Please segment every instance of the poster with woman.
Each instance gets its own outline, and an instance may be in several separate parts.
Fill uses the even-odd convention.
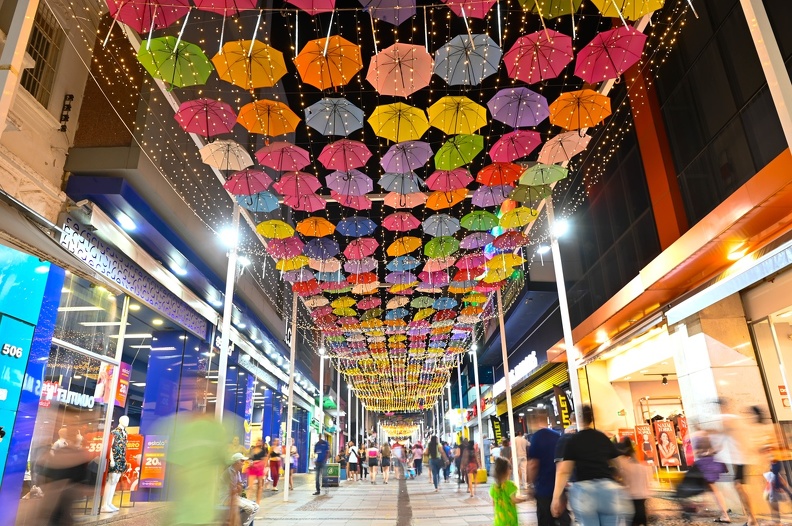
[[[677,467],[681,465],[681,461],[678,448],[676,435],[674,430],[674,426],[673,422],[667,421],[657,421],[654,423],[657,440],[657,448],[659,456],[659,465],[665,467]]]
[[[635,428],[636,452],[638,460],[652,466],[658,465],[656,457],[656,451],[653,433],[650,425],[637,425]]]

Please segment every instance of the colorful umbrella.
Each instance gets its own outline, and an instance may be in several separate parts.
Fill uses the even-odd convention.
[[[494,247],[500,250],[514,250],[527,244],[529,240],[521,231],[510,230],[500,235],[492,242]]]
[[[290,225],[280,220],[272,219],[273,220],[268,220],[258,224],[256,228],[257,232],[264,237],[272,239],[284,239],[293,236],[295,231]]]
[[[548,20],[566,15],[575,14],[584,0],[518,0],[525,11],[530,11],[540,15],[543,18]]]
[[[206,98],[202,98],[182,103],[173,117],[186,132],[200,135],[206,138],[232,132],[237,117],[230,105],[217,100]]]
[[[486,208],[499,205],[506,200],[513,189],[513,187],[509,185],[497,185],[495,186],[482,186],[477,189],[474,192],[471,199],[472,204],[482,208]]]
[[[482,168],[477,174],[476,181],[487,186],[510,185],[515,184],[524,171],[523,167],[517,164],[506,162],[496,162]]]
[[[436,51],[434,72],[450,85],[461,85],[474,86],[478,85],[486,78],[497,72],[502,53],[496,43],[486,34],[475,34],[471,36],[466,34],[457,36]]]
[[[435,258],[446,257],[456,252],[459,248],[459,241],[452,237],[448,236],[440,236],[432,239],[424,246],[424,254],[429,257]],[[440,274],[447,277],[447,273],[441,272]]]
[[[427,163],[431,157],[433,152],[429,144],[421,141],[406,141],[392,145],[381,159],[380,164],[386,172],[404,173],[412,171],[421,167]]]
[[[515,130],[504,135],[499,139],[495,143],[489,151],[490,158],[494,161],[499,162],[510,162],[529,155],[541,144],[541,136],[538,132],[527,130]]]
[[[408,255],[399,256],[391,260],[385,267],[390,271],[397,272],[411,270],[417,268],[420,264],[420,260]]]
[[[524,185],[533,186],[548,185],[566,178],[568,174],[568,169],[558,165],[547,165],[540,163],[536,163],[525,171],[520,180],[520,184]]]
[[[458,305],[458,301],[452,298],[448,297],[442,297],[436,299],[433,303],[432,308],[438,310],[442,310],[453,309]]]
[[[564,69],[574,58],[572,38],[556,31],[547,29],[520,37],[503,57],[509,77],[531,84],[558,77]]]
[[[344,254],[347,259],[354,260],[360,260],[368,257],[374,254],[380,244],[374,238],[361,237],[363,238],[355,239],[350,242],[344,250]]]
[[[294,60],[298,72],[303,82],[322,90],[334,88],[346,85],[363,68],[360,47],[337,35],[329,37],[309,41]]]
[[[351,260],[344,263],[344,270],[349,273],[353,273],[353,274],[373,271],[378,266],[378,262],[373,258],[369,257],[365,257],[358,260]]]
[[[188,0],[163,1],[155,0],[106,0],[110,15],[115,19],[122,22],[140,33],[149,33],[152,29],[162,29],[168,27],[191,11]]]
[[[592,0],[592,3],[599,9],[603,16],[613,18],[617,17],[635,21],[646,15],[662,8],[665,4],[665,0]]]
[[[308,13],[312,16],[321,13],[332,12],[335,8],[335,0],[285,0],[289,3]]]
[[[374,283],[378,281],[376,274],[369,272],[365,273],[353,274],[348,277],[348,281],[356,285],[369,284]]]
[[[591,136],[587,135],[581,136],[579,132],[568,132],[554,136],[545,143],[539,153],[538,162],[545,164],[560,164],[571,161],[572,157],[584,151],[591,140]]]
[[[437,191],[433,192],[429,195],[425,206],[429,209],[436,210],[441,210],[450,208],[461,202],[466,198],[468,193],[467,189],[463,188],[461,189],[446,191]]]
[[[384,189],[390,192],[395,192],[399,194],[410,194],[419,192],[423,181],[413,172],[405,173],[386,173],[379,179],[379,185]]]
[[[395,297],[390,299],[386,305],[386,309],[395,309],[403,307],[408,304],[410,300],[404,297]]]
[[[297,172],[288,172],[283,175],[280,180],[273,184],[273,188],[283,196],[298,197],[302,194],[317,192],[321,187],[321,184],[317,178],[310,173],[295,171]]]
[[[205,84],[213,69],[212,64],[200,48],[196,45],[183,40],[179,41],[174,35],[149,39],[145,45],[141,45],[137,55],[138,60],[155,79],[159,79],[173,86],[181,88],[191,86]]]
[[[267,245],[267,252],[276,259],[286,259],[295,257],[301,254],[304,247],[303,242],[296,236],[288,236],[283,238],[275,238],[269,241]]]
[[[373,204],[369,198],[365,196],[356,196],[340,194],[332,189],[331,191],[331,198],[336,200],[341,205],[358,211],[371,209]]]
[[[397,26],[416,14],[416,5],[414,0],[359,0],[365,11],[369,13],[372,18]]]
[[[303,254],[313,259],[326,260],[335,256],[340,252],[339,244],[335,241],[329,238],[315,238],[306,243],[303,249]],[[330,281],[323,278],[319,278],[324,281]]]
[[[246,168],[246,169],[233,173],[229,179],[223,185],[226,190],[233,195],[237,196],[244,195],[248,196],[254,194],[267,190],[272,183],[272,179],[263,171],[255,169]]]
[[[410,213],[408,212],[397,212],[390,214],[383,219],[382,226],[388,230],[399,232],[404,232],[415,229],[421,226],[421,222]]]
[[[447,214],[436,214],[424,220],[422,224],[425,235],[426,234],[433,237],[452,236],[460,229],[460,223],[458,219]]]
[[[223,171],[239,171],[253,165],[253,160],[243,146],[232,140],[216,140],[201,148],[199,152],[204,163]]]
[[[490,270],[499,268],[504,269],[509,269],[509,268],[521,265],[525,263],[525,259],[513,253],[510,252],[496,255],[485,264],[485,267]]]
[[[611,114],[611,107],[609,98],[590,89],[562,93],[550,106],[550,122],[567,130],[579,130],[597,125]]]
[[[346,172],[342,171],[337,171],[333,172],[326,177],[326,186],[340,194],[348,196],[361,196],[373,190],[373,182],[370,177],[355,169]]]
[[[296,145],[287,142],[279,141],[268,144],[256,152],[256,157],[262,165],[281,171],[298,171],[310,164],[310,159],[308,151]]]
[[[503,215],[500,219],[500,226],[505,229],[520,228],[535,220],[538,216],[538,211],[525,207],[517,207]]]
[[[583,49],[579,51],[576,58],[575,75],[592,84],[605,80],[617,78],[640,60],[647,39],[647,35],[631,26],[621,26],[615,29],[598,33]]]
[[[324,296],[319,295],[313,296],[305,299],[304,303],[307,307],[311,309],[315,309],[319,307],[322,307],[329,304],[329,300]]]
[[[372,156],[371,152],[363,142],[346,139],[342,139],[326,145],[321,152],[318,159],[326,168],[333,170],[348,171],[354,168],[365,166],[368,160]]]
[[[518,185],[509,196],[509,199],[519,202],[532,208],[536,208],[536,206],[542,200],[552,195],[552,187],[548,184],[544,184],[534,186]]]
[[[250,132],[270,136],[276,136],[294,132],[301,119],[283,102],[269,100],[261,100],[243,105],[236,120]]]
[[[366,310],[375,308],[381,306],[382,300],[378,297],[370,297],[361,300],[357,303],[357,307],[362,310]]]
[[[436,191],[441,191],[446,192],[465,188],[474,180],[466,168],[458,168],[451,170],[437,170],[427,179],[426,186],[430,189]]]
[[[309,212],[313,212],[325,209],[327,205],[327,201],[317,194],[309,193],[305,193],[298,195],[288,195],[283,198],[283,203],[295,210]]]
[[[442,170],[452,170],[460,167],[473,161],[478,154],[483,150],[484,142],[483,136],[479,135],[466,135],[456,135],[452,137],[443,144],[436,154],[434,159],[436,168]]]
[[[486,211],[474,211],[463,216],[460,222],[461,226],[466,229],[472,231],[487,231],[492,229],[498,225],[499,221],[498,217],[493,213]]]
[[[374,232],[377,227],[376,223],[365,217],[357,216],[343,218],[337,225],[337,231],[341,234],[348,237],[359,237],[366,236]]]
[[[213,57],[212,61],[220,79],[249,91],[260,88],[273,87],[288,72],[282,53],[276,49],[258,40],[241,40],[224,43],[222,51]]]
[[[479,253],[473,253],[471,254],[467,254],[459,259],[456,263],[455,266],[460,269],[473,269],[482,266],[487,260],[483,254]]]
[[[429,125],[425,112],[421,109],[398,102],[384,105],[377,106],[367,121],[374,131],[375,135],[396,142],[401,142],[420,139],[428,131]]]
[[[423,192],[417,192],[406,194],[402,194],[395,192],[389,192],[384,197],[383,202],[385,205],[395,209],[412,208],[425,204],[427,197]]]
[[[346,136],[363,127],[364,112],[345,98],[324,98],[305,109],[305,118],[306,124],[325,136]]]
[[[366,78],[369,83],[382,95],[406,97],[415,92],[429,85],[432,74],[433,59],[423,46],[400,43],[396,43],[381,51],[372,58]]]
[[[341,269],[341,265],[340,261],[336,258],[331,258],[326,260],[321,260],[311,259],[309,262],[309,266],[313,269],[322,272],[333,272],[337,271]]]
[[[419,237],[410,236],[406,236],[397,239],[389,245],[386,251],[387,255],[394,257],[402,256],[410,253],[416,250],[423,244]]]
[[[498,0],[443,0],[450,10],[460,17],[482,19],[486,18],[489,11]]]
[[[248,210],[254,212],[271,212],[277,210],[280,205],[278,198],[273,194],[267,191],[263,191],[253,195],[241,195],[236,197],[236,200],[239,205]]]
[[[424,265],[423,270],[427,272],[435,272],[439,271],[444,270],[452,266],[455,262],[457,258],[451,257],[442,257],[440,258],[432,258],[428,259]]]
[[[487,109],[464,96],[444,96],[427,109],[430,126],[437,128],[449,135],[462,134],[472,134],[487,124]]]
[[[494,119],[515,128],[536,126],[549,117],[548,103],[545,97],[524,87],[513,87],[500,90],[488,101],[487,105]]]
[[[257,7],[257,0],[195,0],[196,9],[203,11],[210,12],[224,16],[231,15],[238,16],[242,11],[253,10]]]
[[[323,237],[331,235],[335,232],[335,225],[326,219],[321,217],[309,217],[297,223],[296,227],[296,231],[306,237]]]
[[[411,283],[419,279],[412,272],[406,271],[402,271],[400,272],[394,272],[387,274],[385,278],[385,282],[391,284],[400,284]]]

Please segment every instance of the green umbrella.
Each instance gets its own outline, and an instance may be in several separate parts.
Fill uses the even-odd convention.
[[[583,0],[519,0],[520,4],[525,11],[531,11],[542,16],[543,18],[548,20],[565,15],[573,14],[579,10]]]
[[[212,64],[201,49],[196,45],[182,40],[177,42],[177,37],[169,36],[149,39],[138,51],[138,60],[153,77],[164,81],[173,86],[182,87],[205,84],[209,76],[214,69]]]
[[[488,231],[498,225],[499,221],[498,217],[492,213],[487,211],[474,211],[463,216],[460,223],[463,228],[473,231]]]
[[[484,139],[482,135],[468,134],[463,134],[454,136],[441,146],[434,158],[436,168],[439,170],[453,170],[471,162],[483,150],[484,144]]]
[[[347,339],[343,336],[329,336],[325,338],[326,343],[327,342],[345,342]]]
[[[431,239],[424,247],[424,254],[429,257],[432,258],[446,257],[456,252],[459,248],[459,241],[450,236],[441,236]]]
[[[414,299],[410,302],[410,306],[416,308],[425,308],[433,306],[434,301],[431,297],[422,296]]]
[[[561,180],[567,177],[568,173],[568,169],[558,165],[549,165],[541,163],[536,163],[526,170],[520,178],[519,182],[521,185],[534,186],[547,185]]]
[[[539,185],[537,186],[519,185],[509,194],[509,199],[520,202],[532,208],[536,208],[536,206],[531,206],[546,198],[551,196],[552,192],[552,187],[548,184]]]
[[[360,321],[365,321],[371,319],[378,318],[382,315],[384,311],[380,308],[374,308],[368,310],[364,312],[360,318]]]

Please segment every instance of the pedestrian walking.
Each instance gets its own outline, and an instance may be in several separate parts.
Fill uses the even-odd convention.
[[[312,495],[320,495],[321,491],[321,485],[322,477],[329,455],[329,444],[325,438],[325,434],[320,434],[319,440],[317,442],[314,447],[314,453],[315,457],[314,461],[315,465],[315,493]]]
[[[375,443],[370,442],[367,449],[368,470],[370,475],[371,484],[376,484],[376,478],[377,468],[379,464],[380,456],[380,452]]]
[[[533,485],[533,494],[536,500],[536,509],[538,526],[570,526],[571,520],[568,511],[564,508],[559,518],[552,517],[551,506],[556,475],[556,454],[561,434],[547,427],[546,421],[537,421],[537,425],[542,426],[533,435],[528,449],[527,472],[527,482]]]
[[[422,473],[424,450],[422,443],[419,441],[414,444],[412,449],[413,461],[413,466],[416,472],[416,476],[420,476]]]
[[[427,447],[430,468],[432,473],[432,481],[435,488],[435,492],[439,491],[440,472],[445,466],[449,464],[449,460],[443,446],[438,441],[436,435],[433,434]]]
[[[525,502],[526,498],[520,495],[517,487],[511,479],[512,468],[510,462],[503,458],[498,457],[495,461],[495,482],[490,489],[490,495],[493,500],[493,505],[495,514],[494,519],[494,526],[518,526],[518,518],[516,504],[520,502]]]
[[[350,482],[357,482],[359,474],[359,469],[360,455],[359,451],[354,442],[350,442],[347,449],[348,470]]]
[[[632,441],[629,437],[624,437],[620,443],[619,448],[625,461],[622,466],[622,481],[633,504],[634,512],[632,520],[632,526],[647,526],[648,522],[646,510],[646,501],[650,496],[649,481],[652,475],[652,471],[650,467],[639,462],[636,457],[635,447]]]

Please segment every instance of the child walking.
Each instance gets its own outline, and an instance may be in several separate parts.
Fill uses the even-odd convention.
[[[634,514],[631,522],[632,526],[647,526],[646,500],[650,497],[649,481],[651,476],[651,468],[638,462],[633,441],[628,437],[624,437],[620,443],[620,448],[622,455],[626,457],[627,461],[622,466],[622,481],[634,505]]]
[[[517,487],[511,479],[512,468],[509,462],[503,458],[496,458],[494,468],[495,483],[490,490],[490,494],[493,500],[494,512],[494,526],[518,526],[518,519],[516,503],[527,501],[526,497],[519,495]]]

